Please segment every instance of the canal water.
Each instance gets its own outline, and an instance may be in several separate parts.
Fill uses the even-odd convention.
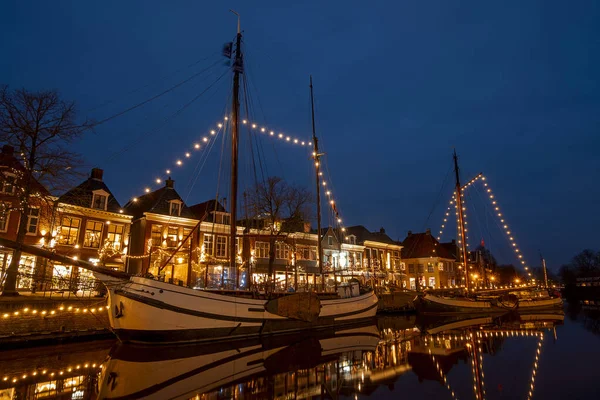
[[[413,315],[381,317],[370,323],[330,332],[273,337],[267,340],[248,340],[189,346],[157,347],[118,345],[113,341],[101,341],[0,352],[0,399],[131,399],[302,399],[306,398],[341,399],[395,399],[402,397],[425,399],[600,399],[600,313],[594,305],[576,304],[565,308],[564,313],[465,318],[439,317],[420,317]]]

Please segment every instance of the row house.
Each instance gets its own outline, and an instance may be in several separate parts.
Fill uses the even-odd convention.
[[[199,232],[196,228],[200,220],[185,203],[175,189],[173,180],[169,177],[165,182],[165,186],[159,189],[130,200],[124,207],[125,213],[132,216],[129,252],[126,270],[132,274],[150,275],[160,280],[186,286],[194,284],[199,273],[199,264],[194,260],[199,257],[197,247],[199,239]]]
[[[355,245],[359,245],[364,247],[364,252],[362,258],[362,266],[361,270],[367,280],[373,280],[374,284],[381,283],[396,283],[402,281],[405,274],[402,262],[402,254],[403,244],[390,238],[385,232],[384,227],[374,233],[361,225],[346,228],[346,233],[345,240],[348,244]]]
[[[128,252],[129,232],[132,216],[125,214],[119,203],[103,180],[103,169],[93,168],[89,178],[76,187],[61,195],[54,203],[54,217],[52,228],[48,231],[42,231],[42,244],[54,249],[57,253],[70,257],[87,261],[110,268],[120,270],[125,270],[125,256]],[[51,271],[46,271],[46,277],[54,277],[59,288],[68,288],[60,286],[71,285],[85,281],[92,282],[93,278],[90,271],[66,265],[54,263]]]
[[[456,261],[456,247],[455,243],[440,243],[431,234],[428,228],[425,233],[413,233],[409,231],[407,237],[403,240],[402,259],[406,269],[406,276],[402,282],[402,286],[415,290],[428,287],[433,288],[443,288],[452,287],[458,284],[458,265]]]
[[[195,274],[194,287],[231,287],[247,285],[247,262],[249,255],[243,252],[248,247],[243,245],[244,227],[236,226],[236,264],[233,268],[230,264],[231,215],[218,200],[210,200],[190,206],[192,212],[200,222],[197,249],[199,255],[198,262],[199,267]]]
[[[16,155],[13,147],[5,144],[0,151],[0,236],[10,240],[16,240],[21,217],[19,191],[23,189],[19,181],[25,170],[22,163]],[[29,210],[26,223],[26,232],[24,243],[28,245],[35,245],[39,244],[44,233],[50,230],[52,219],[53,198],[45,187],[35,180],[31,186],[31,192],[29,200]],[[43,272],[45,268],[45,260],[26,253],[22,253],[18,269],[17,289],[28,290],[34,287],[35,277]],[[12,258],[12,250],[0,249],[0,282],[4,282],[5,275]]]

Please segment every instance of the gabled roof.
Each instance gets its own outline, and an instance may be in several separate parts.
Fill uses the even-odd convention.
[[[27,172],[21,161],[14,156],[14,148],[9,145],[4,145],[1,150],[0,155],[0,169],[10,169],[21,172]],[[46,196],[50,195],[49,191],[40,183],[34,178],[32,184],[32,188],[34,192]]]
[[[138,197],[136,201],[130,200],[124,207],[126,213],[133,216],[135,218],[139,218],[146,212],[170,216],[170,201],[175,200],[180,201],[182,205],[179,217],[194,219],[198,219],[189,207],[183,201],[173,186],[174,181],[169,178],[166,182],[166,185],[162,188],[139,197]]]
[[[379,232],[370,232],[368,229],[361,225],[356,226],[348,227],[346,229],[346,235],[352,235],[356,236],[356,243],[363,245],[366,240],[371,241],[388,244],[398,245],[402,245],[402,244],[392,239],[386,234],[384,229],[382,227]]]
[[[223,212],[227,212],[221,203],[213,199],[207,201],[190,206],[189,208],[196,217],[198,219],[202,219],[206,216],[205,221],[209,222],[213,222],[213,216],[212,211]]]
[[[93,192],[95,191],[102,190],[108,194],[106,211],[115,213],[119,213],[121,209],[121,206],[108,187],[102,180],[102,171],[95,168],[92,171],[92,175],[88,179],[59,197],[58,202],[61,203],[84,207],[92,208]]]
[[[455,257],[445,246],[441,246],[437,240],[432,236],[429,230],[424,233],[409,233],[403,242],[403,245],[401,257],[404,259],[418,258],[437,257],[451,259],[455,259]]]

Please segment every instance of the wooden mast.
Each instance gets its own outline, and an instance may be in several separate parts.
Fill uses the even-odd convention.
[[[315,122],[313,89],[312,78],[311,74],[310,79],[311,107],[312,117],[313,147],[313,157],[315,161],[316,183],[317,216],[317,235],[318,239],[317,243],[318,251],[318,261],[319,271],[321,278],[321,290],[324,291],[324,280],[322,260],[323,258],[323,254],[321,236],[321,213],[320,190],[320,180],[319,176],[320,168],[320,156],[318,146],[318,140],[316,136]]]
[[[236,251],[236,215],[238,180],[238,145],[239,139],[238,134],[239,112],[239,76],[243,66],[241,48],[241,36],[240,21],[239,14],[232,10],[231,11],[238,16],[238,20],[235,58],[233,66],[234,75],[233,82],[232,117],[232,142],[231,165],[230,216],[230,241],[229,245],[230,261],[230,271],[235,271],[235,281],[237,284],[237,277],[238,273],[236,260],[237,256]]]
[[[468,256],[466,246],[466,239],[464,221],[464,217],[462,199],[462,189],[460,183],[459,170],[456,151],[455,150],[453,155],[455,171],[456,181],[456,199],[458,211],[459,219],[459,225],[461,240],[461,249],[465,271],[465,281],[466,289],[469,290],[469,281],[468,260]]]

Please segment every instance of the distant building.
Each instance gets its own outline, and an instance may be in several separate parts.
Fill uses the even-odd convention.
[[[124,206],[125,213],[133,216],[127,271],[134,274],[141,273],[149,273],[161,280],[181,285],[188,285],[194,280],[193,273],[193,258],[198,242],[198,230],[192,232],[200,220],[185,203],[175,189],[173,180],[169,177],[165,182],[165,186],[157,190],[131,200]]]
[[[456,254],[451,251],[452,243],[446,244],[440,244],[431,234],[428,228],[425,233],[413,233],[409,231],[407,237],[403,240],[402,259],[407,268],[408,283],[408,287],[412,289],[431,287],[432,288],[445,288],[454,286],[459,284],[457,281],[457,273]]]

